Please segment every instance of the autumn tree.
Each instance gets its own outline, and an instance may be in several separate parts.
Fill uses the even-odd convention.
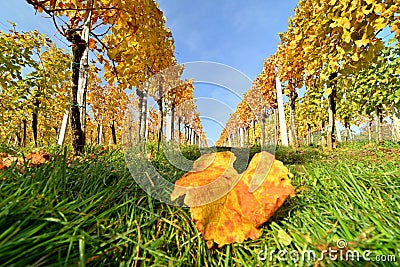
[[[62,0],[27,0],[37,11],[46,13],[52,18],[56,28],[71,44],[73,53],[70,100],[72,139],[73,147],[76,153],[82,152],[85,142],[86,98],[88,59],[88,50],[96,51],[99,63],[104,64],[104,77],[110,86],[117,86],[122,90],[126,88],[140,87],[148,77],[166,66],[170,66],[173,52],[173,42],[171,34],[164,26],[165,20],[155,1],[100,1],[90,0],[84,1]],[[59,25],[60,20],[63,25]]]
[[[17,31],[14,29],[7,33],[0,33],[0,39],[2,50],[0,61],[1,83],[0,88],[2,96],[2,110],[0,119],[5,131],[15,135],[25,146],[27,137],[27,126],[31,124],[33,143],[38,146],[39,125],[41,128],[44,136],[49,140],[49,134],[53,128],[57,136],[60,118],[56,116],[52,118],[52,114],[57,113],[63,110],[67,104],[66,97],[66,84],[68,79],[70,58],[68,54],[63,50],[56,47],[48,37],[35,31],[23,33]],[[43,120],[39,120],[39,114],[43,115]],[[22,123],[22,136],[19,127]]]
[[[307,62],[304,76],[315,75],[320,79],[321,85],[325,88],[324,92],[328,97],[328,109],[329,119],[327,131],[327,145],[330,150],[333,146],[336,109],[337,83],[341,75],[347,75],[358,71],[376,60],[377,55],[382,47],[382,42],[376,35],[385,27],[392,24],[396,21],[396,13],[399,9],[399,3],[392,1],[376,1],[372,0],[351,2],[338,0],[326,2],[301,0],[295,10],[295,14],[291,21],[291,26],[294,30],[294,37],[291,41],[293,47],[298,47],[295,42],[300,42],[302,50],[300,54],[303,62]]]

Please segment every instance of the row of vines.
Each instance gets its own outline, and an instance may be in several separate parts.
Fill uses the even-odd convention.
[[[324,143],[329,149],[333,149],[339,141],[353,138],[350,128],[353,124],[368,129],[371,140],[372,125],[376,131],[376,138],[379,143],[383,140],[382,128],[385,121],[389,121],[393,141],[400,141],[400,20],[400,2],[390,0],[362,0],[358,1],[342,0],[319,1],[313,0],[299,0],[294,16],[290,18],[287,31],[279,35],[281,40],[276,52],[265,60],[263,70],[254,81],[251,89],[244,95],[243,100],[232,115],[220,137],[218,145],[266,144],[274,140],[280,140],[281,144],[297,147],[301,143],[312,144],[315,133],[322,134]],[[338,129],[338,121],[344,127],[344,137]],[[288,102],[283,105],[282,94],[286,95]]]
[[[180,79],[181,70],[175,73],[181,84],[172,91],[166,91],[162,84],[155,89],[145,85],[146,81],[163,70],[177,65],[174,55],[174,41],[170,29],[165,26],[166,19],[154,0],[123,1],[119,0],[26,0],[33,7],[32,12],[39,12],[51,18],[47,20],[68,44],[69,50],[61,49],[48,37],[36,31],[19,32],[13,22],[8,32],[0,32],[0,142],[22,146],[31,145],[39,146],[67,142],[72,143],[75,153],[81,153],[87,143],[122,143],[123,128],[127,105],[135,102],[135,108],[141,115],[139,120],[135,122],[138,136],[150,140],[161,141],[162,135],[166,135],[167,139],[178,139],[182,142],[197,144],[204,143],[205,139],[193,95],[193,81]],[[152,97],[158,105],[152,107],[147,97]]]

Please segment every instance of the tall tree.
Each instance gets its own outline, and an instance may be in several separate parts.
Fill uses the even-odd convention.
[[[167,66],[171,66],[173,51],[173,40],[170,31],[164,27],[165,20],[155,1],[139,0],[121,1],[117,0],[105,1],[88,0],[84,1],[62,0],[27,0],[37,11],[47,13],[52,19],[57,29],[72,45],[73,55],[70,99],[71,105],[71,122],[73,147],[76,153],[81,153],[85,144],[84,128],[85,104],[85,87],[87,76],[86,54],[89,48],[96,53],[99,63],[104,64],[104,78],[112,86],[118,86],[123,89],[127,88],[140,87],[149,75],[153,74]],[[82,92],[77,93],[79,87],[84,88]],[[58,25],[61,20],[63,26]]]

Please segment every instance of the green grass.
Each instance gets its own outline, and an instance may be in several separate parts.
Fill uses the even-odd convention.
[[[48,149],[53,155],[49,162],[35,168],[24,167],[20,169],[15,166],[0,172],[0,266],[288,266],[398,266],[400,259],[399,243],[400,237],[400,148],[386,144],[382,147],[358,145],[344,146],[330,153],[314,148],[302,148],[297,150],[278,148],[276,156],[288,166],[294,175],[292,180],[297,196],[289,199],[263,227],[263,234],[260,239],[209,250],[191,220],[189,209],[166,205],[150,198],[137,186],[126,167],[122,151],[118,148],[101,150],[97,147],[88,148],[86,155],[70,163],[68,152],[55,148]],[[276,254],[271,259],[259,260],[258,253],[262,256],[266,246],[270,253],[273,249],[302,252],[312,249],[319,257],[322,250],[336,247],[336,241],[342,238],[346,239],[349,250],[371,251],[370,259],[380,255],[396,255],[398,262],[332,261],[326,257],[321,261],[308,262],[278,261]],[[152,162],[173,180],[183,174],[169,165],[163,155],[155,155]],[[182,152],[187,158],[196,158],[201,154],[193,147],[183,147]],[[89,157],[91,153],[97,154],[94,158]],[[8,153],[20,153],[9,149]]]

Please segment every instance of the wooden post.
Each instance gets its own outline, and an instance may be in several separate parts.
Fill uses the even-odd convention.
[[[64,114],[62,123],[60,131],[58,138],[58,140],[57,144],[59,145],[63,145],[65,137],[66,131],[68,120],[69,115],[69,111],[65,111],[65,114]]]
[[[281,136],[282,146],[289,146],[287,128],[284,111],[283,99],[282,92],[282,85],[279,78],[278,74],[278,70],[276,68],[276,88],[277,94],[278,110],[279,120],[280,130]]]

